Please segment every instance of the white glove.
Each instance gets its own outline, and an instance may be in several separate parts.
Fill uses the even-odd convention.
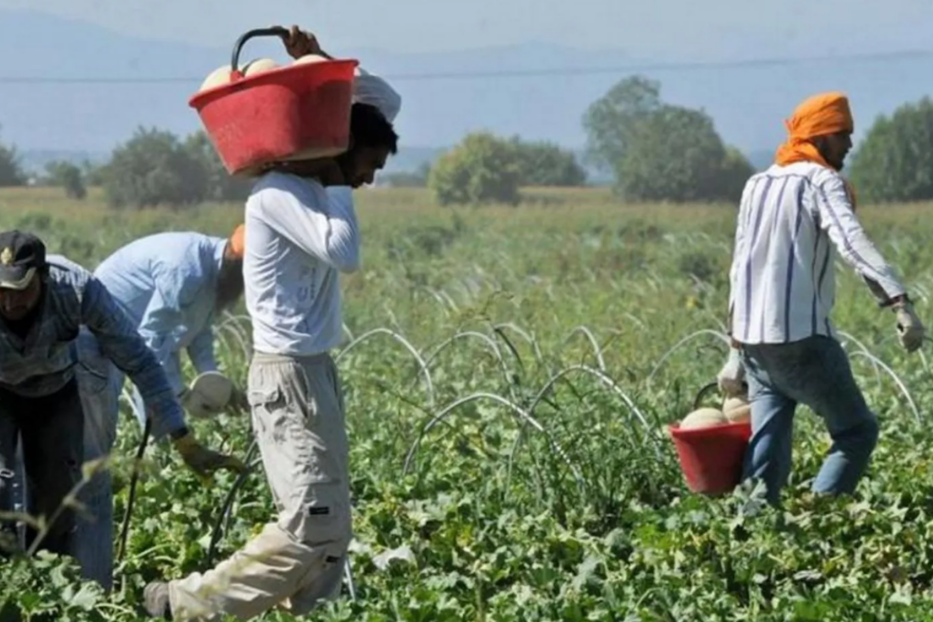
[[[904,300],[896,303],[893,307],[896,315],[898,337],[901,344],[908,352],[913,352],[917,350],[922,346],[925,336],[925,328],[915,312],[912,303],[908,300]]]
[[[181,399],[183,405],[190,415],[197,418],[203,418],[216,415],[223,411],[230,403],[234,393],[234,388],[232,382],[220,372],[205,372],[196,377],[187,391]]]
[[[718,385],[721,392],[727,397],[738,397],[746,394],[747,390],[744,383],[745,375],[745,369],[742,363],[739,350],[730,347],[729,357],[717,377]]]

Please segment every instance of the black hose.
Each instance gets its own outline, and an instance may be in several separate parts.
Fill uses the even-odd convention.
[[[227,495],[218,515],[212,530],[211,539],[207,556],[206,562],[208,566],[212,565],[217,545],[223,537],[224,530],[223,526],[227,520],[233,504],[236,494],[243,485],[251,472],[251,464],[254,455],[258,447],[258,443],[254,440],[251,445],[244,461],[246,468],[236,479]]]
[[[122,523],[120,540],[117,557],[118,563],[123,561],[126,550],[126,543],[128,535],[128,529],[135,501],[136,493],[136,488],[138,481],[140,463],[146,450],[151,433],[151,418],[147,416],[145,422],[144,430],[142,439],[138,449],[131,479],[129,495]]]

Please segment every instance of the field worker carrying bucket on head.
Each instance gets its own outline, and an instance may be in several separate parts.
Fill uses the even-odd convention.
[[[254,432],[279,516],[241,549],[212,569],[169,582],[153,582],[145,587],[144,598],[148,615],[177,621],[218,620],[229,614],[245,621],[279,606],[297,617],[338,594],[352,534],[348,450],[343,396],[336,367],[329,352],[343,340],[339,275],[357,270],[360,263],[359,230],[349,191],[372,182],[375,174],[396,151],[398,138],[391,123],[399,107],[399,96],[381,79],[359,71],[354,82],[349,149],[338,155],[314,159],[267,163],[246,204],[244,273],[246,305],[252,320],[254,351],[249,371],[248,392]],[[284,37],[289,54],[297,59],[310,54],[325,56],[313,36],[294,28]]]
[[[806,404],[824,420],[833,444],[813,485],[814,492],[834,494],[851,493],[866,469],[878,437],[878,422],[856,384],[846,354],[836,338],[829,318],[835,296],[834,263],[837,252],[864,280],[882,307],[892,309],[900,342],[909,353],[921,347],[925,331],[901,282],[867,237],[855,214],[855,193],[840,173],[852,142],[853,120],[846,96],[832,92],[811,97],[800,104],[787,122],[788,139],[777,151],[773,166],[751,177],[744,187],[737,222],[733,258],[730,272],[729,325],[733,348],[719,376],[720,389],[731,396],[742,392],[742,381],[747,381],[751,405],[752,435],[745,459],[743,478],[763,479],[770,503],[777,504],[791,468],[793,418],[797,404]]]
[[[221,313],[235,304],[243,292],[242,262],[244,229],[241,224],[228,239],[191,232],[169,232],[147,236],[127,244],[106,258],[94,271],[94,277],[105,287],[164,370],[173,395],[177,397],[191,416],[205,416],[225,409],[244,405],[245,393],[233,389],[232,384],[217,372],[212,325]],[[78,340],[81,365],[78,377],[85,413],[85,461],[110,454],[116,435],[120,396],[124,383],[124,374],[103,352],[98,341],[90,331],[83,330]],[[110,471],[102,471],[81,492],[80,500],[87,506],[88,516],[79,518],[76,554],[85,577],[95,580],[109,590],[112,583],[113,547],[113,503]],[[154,435],[158,437],[173,429],[176,437],[185,434],[184,421],[179,415],[167,420],[136,390],[134,395],[140,424],[144,424],[147,413],[151,413]],[[183,382],[180,360],[181,351],[186,351],[199,377],[190,390]],[[206,381],[212,381],[218,395],[201,395]]]
[[[18,437],[22,443],[25,470],[32,486],[29,513],[52,519],[68,493],[81,481],[84,456],[85,413],[79,394],[76,370],[79,365],[76,345],[82,325],[96,340],[103,355],[131,379],[161,423],[160,433],[173,435],[177,449],[188,466],[204,476],[223,466],[237,466],[235,461],[202,447],[185,429],[181,407],[170,387],[163,368],[103,284],[87,271],[61,256],[47,256],[44,242],[27,232],[8,231],[0,233],[0,473],[7,476],[13,471]],[[65,508],[50,526],[40,546],[58,554],[73,554],[76,522],[73,508]],[[0,511],[10,511],[10,477],[0,477]],[[28,528],[26,537],[32,542],[37,534]],[[97,381],[101,391],[106,379]]]

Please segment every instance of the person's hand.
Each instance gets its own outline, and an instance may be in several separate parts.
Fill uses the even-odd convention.
[[[221,469],[228,469],[240,473],[246,470],[245,464],[236,457],[219,453],[205,447],[198,442],[190,431],[179,438],[172,441],[174,446],[187,466],[205,483],[209,483],[214,473]]]
[[[315,36],[311,33],[302,30],[296,25],[292,25],[287,36],[283,36],[283,40],[288,54],[296,60],[304,56],[311,54],[322,56],[326,58],[331,58],[323,50]]]
[[[902,346],[909,352],[913,352],[917,350],[922,346],[925,336],[925,328],[914,310],[912,302],[904,298],[895,303],[893,307],[896,317],[898,338]]]
[[[740,356],[739,350],[735,348],[730,348],[728,359],[720,371],[717,377],[717,381],[720,391],[727,397],[736,397],[745,395],[747,392],[747,386],[744,381],[745,379],[745,369]]]

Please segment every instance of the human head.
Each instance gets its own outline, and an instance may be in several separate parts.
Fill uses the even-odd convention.
[[[244,291],[243,266],[243,259],[245,247],[245,226],[241,223],[229,237],[226,243],[219,272],[215,300],[215,309],[219,312],[235,304]]]
[[[376,172],[384,167],[388,157],[397,153],[398,137],[392,125],[376,106],[358,102],[352,105],[351,110],[350,130],[351,144],[349,149],[335,158],[341,170],[345,184],[354,188],[373,183]]]
[[[334,186],[347,185],[356,188],[373,182],[376,172],[383,168],[388,157],[397,153],[398,137],[391,122],[373,105],[358,102],[352,104],[350,119],[350,145],[346,152],[334,157],[297,161],[289,161],[278,163],[273,167],[283,171],[304,177],[312,177],[317,179],[325,186]]]
[[[796,107],[790,119],[786,123],[791,140],[811,143],[829,166],[839,171],[843,168],[845,157],[852,147],[851,135],[854,129],[854,122],[847,96],[839,92],[828,92],[815,95],[806,99]]]
[[[29,233],[16,230],[0,232],[0,315],[6,320],[16,321],[27,317],[40,303],[44,276],[47,272],[46,251],[44,243],[37,237]]]

